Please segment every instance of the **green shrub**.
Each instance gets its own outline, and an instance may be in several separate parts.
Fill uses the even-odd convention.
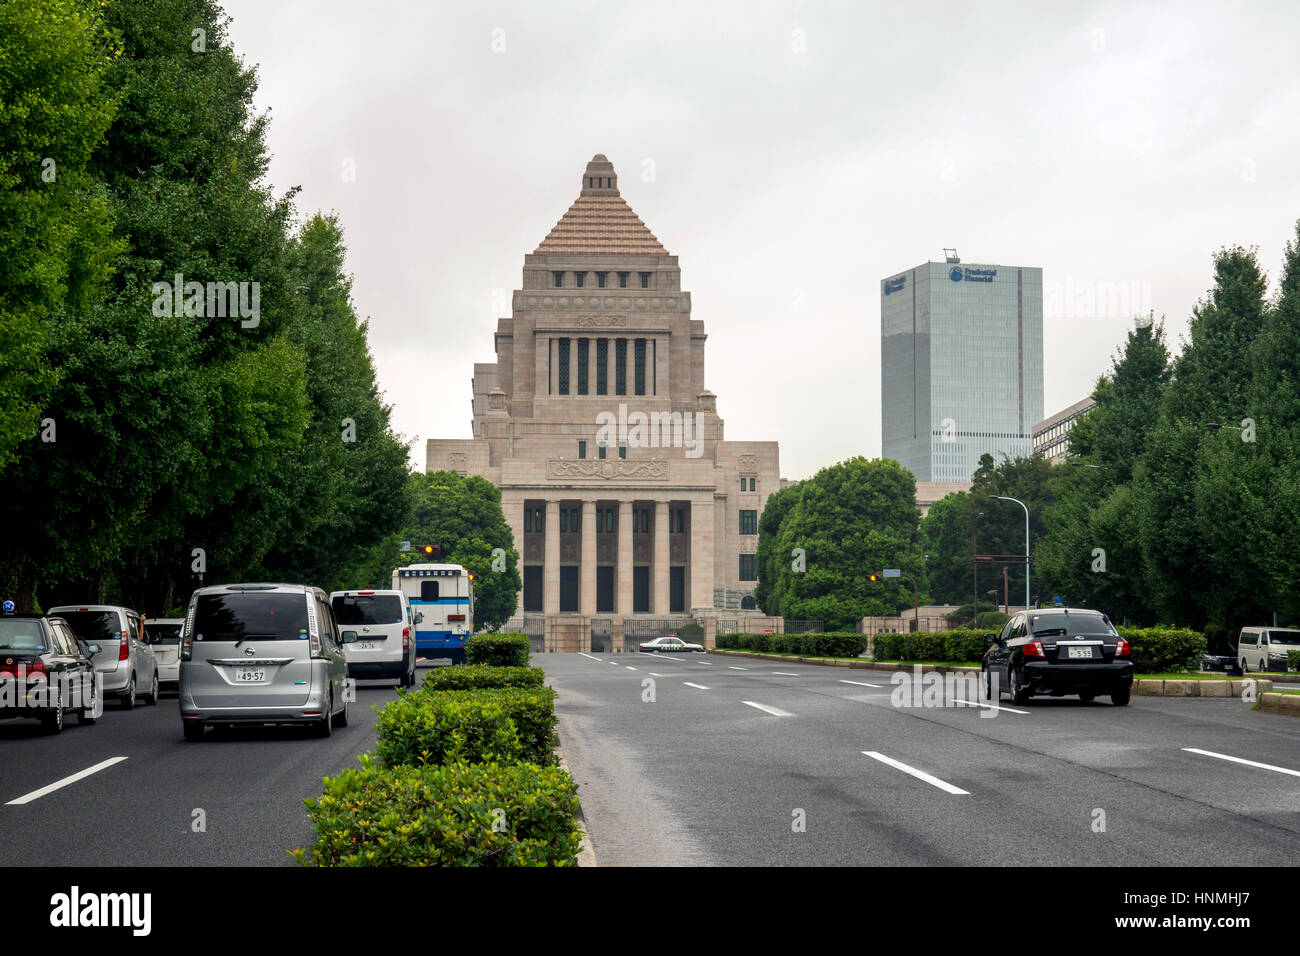
[[[858,657],[865,653],[867,641],[865,636],[854,632],[832,632],[806,635],[803,653],[810,656],[845,657]]]
[[[551,688],[534,686],[430,691],[402,694],[379,713],[377,752],[387,766],[522,760],[544,766],[554,761],[555,733],[554,692]]]
[[[498,667],[482,665],[466,665],[462,666],[446,666],[430,668],[424,678],[423,687],[430,691],[453,690],[466,690],[505,687],[541,687],[545,681],[542,669],[534,667]]]
[[[1182,673],[1199,669],[1206,646],[1206,640],[1203,635],[1192,630],[1166,627],[1136,628],[1118,627],[1117,632],[1130,643],[1135,671],[1139,673]]]
[[[592,637],[591,642],[591,651],[594,653],[602,653],[605,649],[603,640],[598,637]]]
[[[984,636],[991,631],[987,629],[969,630],[961,629],[944,633],[944,645],[945,651],[943,659],[948,661],[976,663],[981,661],[988,648]]]
[[[530,641],[526,634],[506,633],[504,634],[485,634],[471,636],[466,643],[466,663],[494,666],[527,666],[530,654]]]
[[[874,660],[902,660],[904,655],[904,635],[896,633],[881,633],[874,636],[872,640]]]
[[[1287,653],[1287,662],[1288,670],[1295,671],[1300,671],[1300,650],[1289,650]]]
[[[944,632],[921,632],[897,634],[878,634],[873,638],[874,658],[878,660],[933,660],[966,663],[978,663],[988,647],[984,641],[985,630],[958,629]]]
[[[1003,625],[1010,619],[1008,614],[998,611],[988,611],[979,613],[976,622],[976,629],[984,631],[1000,631]]]
[[[350,768],[325,779],[322,796],[304,801],[317,838],[310,850],[294,853],[300,863],[330,866],[574,866],[582,835],[574,822],[579,807],[576,784],[561,768],[522,764],[490,764],[384,768],[365,755],[360,769]]]
[[[715,647],[722,649],[738,649],[740,634],[732,632],[718,634],[715,639]]]

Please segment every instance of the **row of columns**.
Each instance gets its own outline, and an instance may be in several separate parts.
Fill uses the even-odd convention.
[[[710,495],[706,500],[689,500],[689,545],[685,587],[687,611],[692,607],[711,606],[713,599],[713,501]],[[655,501],[652,528],[653,540],[650,614],[665,615],[670,614],[670,546],[669,501]],[[633,501],[617,501],[617,544],[614,591],[615,609],[612,613],[627,615],[634,613],[633,563]],[[581,502],[579,585],[579,614],[596,615],[597,560],[596,499]],[[560,613],[560,565],[559,498],[546,501],[543,535],[543,613],[550,614]],[[508,513],[519,547],[523,550],[522,514],[524,503],[521,499]]]

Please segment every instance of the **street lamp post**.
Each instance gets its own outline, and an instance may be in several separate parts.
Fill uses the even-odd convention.
[[[972,560],[973,584],[972,627],[977,626],[978,618],[978,591],[977,572],[978,562],[977,558],[976,535],[978,520],[985,515],[980,511],[974,517],[972,529]]]
[[[991,495],[991,497],[1001,500],[1008,500],[1013,501],[1021,505],[1025,512],[1025,566],[1026,580],[1025,584],[1026,610],[1030,609],[1030,548],[1029,525],[1029,512],[1027,506],[1021,501],[1015,497]]]

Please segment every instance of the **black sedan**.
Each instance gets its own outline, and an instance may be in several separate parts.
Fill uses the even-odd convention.
[[[0,718],[29,718],[39,720],[47,733],[61,733],[67,711],[76,713],[81,724],[94,724],[102,712],[93,658],[99,646],[80,641],[62,618],[15,613],[12,602],[6,601],[0,609]]]
[[[989,635],[981,670],[981,686],[985,697],[992,699],[996,680],[998,696],[1007,693],[1014,704],[1022,704],[1035,694],[1059,697],[1075,693],[1085,702],[1107,694],[1116,707],[1129,704],[1133,675],[1131,649],[1104,614],[1090,609],[1054,608],[1019,612],[1006,623],[999,635]]]
[[[1202,656],[1201,669],[1205,671],[1219,671],[1231,674],[1239,673],[1237,649],[1235,641],[1230,638],[1220,636],[1208,639],[1206,650]]]

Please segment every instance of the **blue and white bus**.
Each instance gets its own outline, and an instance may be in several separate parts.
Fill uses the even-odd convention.
[[[405,594],[411,608],[416,638],[416,657],[425,659],[450,658],[453,663],[465,663],[465,641],[474,631],[474,607],[472,577],[463,566],[450,564],[418,563],[393,570],[392,588]]]

